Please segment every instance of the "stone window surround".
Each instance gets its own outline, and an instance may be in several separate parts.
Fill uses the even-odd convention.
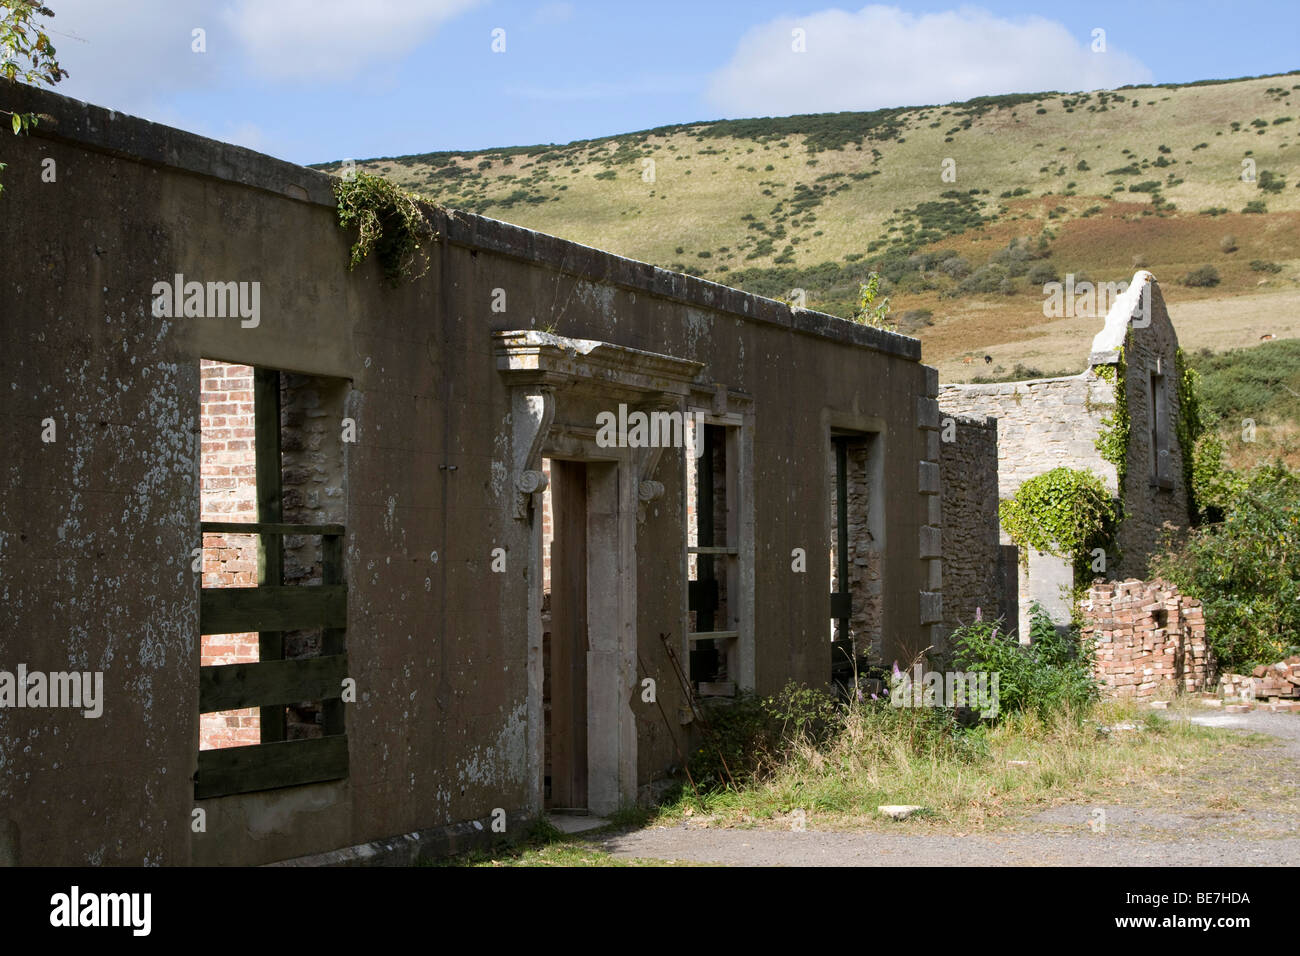
[[[753,444],[754,418],[750,396],[718,384],[711,390],[694,388],[687,404],[687,413],[701,412],[703,424],[726,427],[726,454],[729,470],[734,469],[728,487],[734,488],[735,500],[728,500],[729,526],[734,524],[736,555],[734,585],[728,589],[729,608],[734,610],[737,631],[734,673],[729,670],[728,678],[736,683],[738,689],[754,689],[756,685],[754,630],[755,584],[755,519],[753,505]],[[683,583],[681,598],[681,660],[690,660],[688,591],[689,569],[688,537],[682,534],[681,579]],[[681,512],[685,526],[688,506],[685,469],[695,465],[684,453],[680,458],[683,470]]]

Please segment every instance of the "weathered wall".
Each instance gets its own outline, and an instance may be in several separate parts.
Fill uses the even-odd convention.
[[[1158,285],[1152,280],[1148,292],[1151,313],[1149,325],[1133,325],[1124,350],[1128,407],[1131,429],[1124,494],[1124,520],[1117,540],[1122,554],[1117,574],[1145,576],[1150,556],[1160,550],[1165,524],[1184,527],[1188,524],[1188,501],[1176,425],[1181,413],[1176,367],[1177,337]],[[1154,454],[1151,438],[1151,405],[1150,374],[1158,370],[1165,380],[1163,392],[1168,422],[1165,447],[1169,459],[1163,468],[1168,481],[1158,484],[1152,481]]]
[[[947,630],[974,619],[977,609],[987,620],[1002,614],[999,575],[999,528],[996,508],[999,473],[999,422],[995,419],[972,419],[963,417],[945,421],[941,434],[941,474],[944,623]]]
[[[531,716],[527,641],[531,524],[512,517],[510,392],[497,367],[492,331],[555,325],[561,333],[704,362],[700,384],[722,383],[751,403],[755,684],[768,693],[790,681],[827,682],[827,423],[865,422],[881,432],[888,523],[883,535],[882,631],[897,656],[931,641],[923,618],[939,609],[921,527],[938,523],[935,476],[923,469],[937,426],[934,373],[920,365],[917,342],[856,326],[479,217],[428,211],[436,233],[428,275],[393,291],[373,261],[347,272],[349,236],[336,227],[327,177],[241,150],[25,88],[10,97],[15,107],[50,114],[36,135],[7,142],[0,292],[8,311],[0,335],[0,367],[9,397],[0,422],[8,454],[0,510],[0,579],[5,583],[4,658],[34,668],[103,670],[107,703],[98,721],[61,711],[0,712],[0,797],[6,858],[39,863],[252,863],[282,859],[487,816],[503,807],[512,823],[540,807],[538,727]],[[198,577],[188,567],[199,538],[198,424],[201,357],[346,380],[345,412],[357,421],[357,443],[342,446],[344,493],[331,497],[335,476],[304,468],[300,515],[342,515],[349,600],[348,654],[359,700],[346,708],[351,772],[345,781],[206,800],[207,833],[190,831],[197,749]],[[671,716],[679,706],[657,633],[681,634],[685,616],[683,456],[665,453],[655,476],[666,492],[649,505],[630,554],[602,571],[635,578],[637,646]],[[254,328],[229,318],[154,318],[151,286],[180,272],[189,280],[260,282],[262,315]],[[632,765],[646,781],[678,758],[658,710],[635,694],[635,661],[610,688],[635,713]],[[792,548],[807,548],[807,574],[791,572]],[[506,573],[489,571],[493,547],[508,552]],[[57,183],[41,182],[41,159],[57,161]],[[58,441],[39,440],[45,417],[57,422]],[[495,289],[505,291],[507,312],[491,312]],[[339,425],[322,417],[322,436]]]
[[[1113,387],[1090,371],[1080,376],[983,385],[948,384],[940,386],[940,405],[945,415],[981,418],[988,416],[998,419],[998,499],[1011,498],[1025,480],[1060,466],[1094,471],[1112,493],[1116,493],[1115,467],[1103,460],[1094,443],[1102,423],[1113,402]]]

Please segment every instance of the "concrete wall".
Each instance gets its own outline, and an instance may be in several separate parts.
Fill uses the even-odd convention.
[[[881,622],[888,655],[900,658],[928,643],[939,602],[923,527],[936,525],[937,451],[936,377],[918,361],[920,344],[479,217],[427,209],[434,232],[427,276],[389,290],[373,261],[347,272],[350,235],[337,228],[328,178],[310,170],[23,87],[6,91],[15,108],[49,114],[35,135],[7,142],[0,284],[7,319],[0,328],[0,374],[8,397],[0,422],[7,453],[0,502],[0,578],[4,583],[4,666],[103,671],[106,709],[96,721],[65,711],[0,711],[0,857],[23,863],[263,863],[507,813],[512,826],[540,809],[540,672],[528,646],[541,528],[514,516],[518,418],[491,333],[553,325],[561,334],[702,362],[697,388],[712,394],[720,382],[746,414],[752,543],[752,652],[755,689],[770,693],[789,681],[828,682],[826,449],[831,426],[880,432],[886,516]],[[202,801],[207,832],[190,829],[198,742],[199,576],[190,571],[191,550],[200,545],[198,414],[202,357],[345,381],[340,403],[357,425],[357,442],[340,447],[342,486],[328,470],[300,475],[301,515],[338,514],[346,526],[347,650],[359,700],[346,708],[351,773],[342,781]],[[656,634],[682,635],[685,616],[683,455],[665,452],[653,477],[665,487],[598,570],[610,582],[635,580],[630,632],[670,716],[681,704]],[[631,770],[630,791],[679,760],[657,708],[636,694],[637,655],[611,663],[612,682],[592,688],[632,714],[631,733],[605,742]],[[150,289],[180,272],[187,280],[260,282],[261,322],[245,329],[237,318],[154,318]],[[570,403],[566,428],[593,427],[593,404]],[[791,571],[793,548],[807,549],[807,573]],[[505,574],[489,570],[495,547],[509,555]],[[41,182],[42,160],[55,160],[57,182]],[[45,418],[57,425],[57,441],[40,440]],[[319,435],[335,432],[339,421],[323,416]],[[500,288],[507,311],[491,311]]]

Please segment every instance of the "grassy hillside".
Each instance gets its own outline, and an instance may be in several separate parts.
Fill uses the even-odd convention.
[[[1281,457],[1292,469],[1300,466],[1300,340],[1287,340],[1219,353],[1201,351],[1188,357],[1201,376],[1202,416],[1205,422],[1223,441],[1228,464],[1240,467]],[[1243,426],[1247,420],[1254,423],[1253,433]]]
[[[1281,76],[1072,94],[1050,93],[990,97],[944,106],[688,124],[568,144],[374,159],[357,163],[444,205],[470,210],[778,298],[804,288],[807,307],[848,315],[859,283],[872,269],[882,272],[900,329],[922,338],[926,359],[949,381],[1012,373],[1016,364],[1053,371],[1081,369],[1099,317],[1044,318],[1043,282],[1069,273],[1102,281],[1127,280],[1138,265],[1151,269],[1160,280],[1184,346],[1220,350],[1300,334],[1300,77],[1300,72]],[[1218,273],[1216,285],[1182,285],[1179,280],[1208,264]],[[1254,180],[1242,181],[1243,160],[1254,163]]]

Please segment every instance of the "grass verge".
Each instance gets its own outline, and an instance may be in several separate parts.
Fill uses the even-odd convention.
[[[877,812],[880,805],[897,804],[926,807],[902,826],[965,832],[997,829],[1051,806],[1082,802],[1167,800],[1180,781],[1204,773],[1229,753],[1260,745],[1259,741],[1222,730],[1169,719],[1154,711],[1140,711],[1131,704],[1109,702],[1098,705],[1082,718],[1063,712],[1044,718],[1031,713],[1010,714],[996,726],[958,730],[942,712],[874,705],[851,712],[842,733],[821,748],[792,740],[787,756],[738,788],[711,792],[698,799],[686,789],[661,810],[664,822],[689,819],[717,826],[789,826],[802,817],[807,826],[822,829],[892,828],[900,825]]]

